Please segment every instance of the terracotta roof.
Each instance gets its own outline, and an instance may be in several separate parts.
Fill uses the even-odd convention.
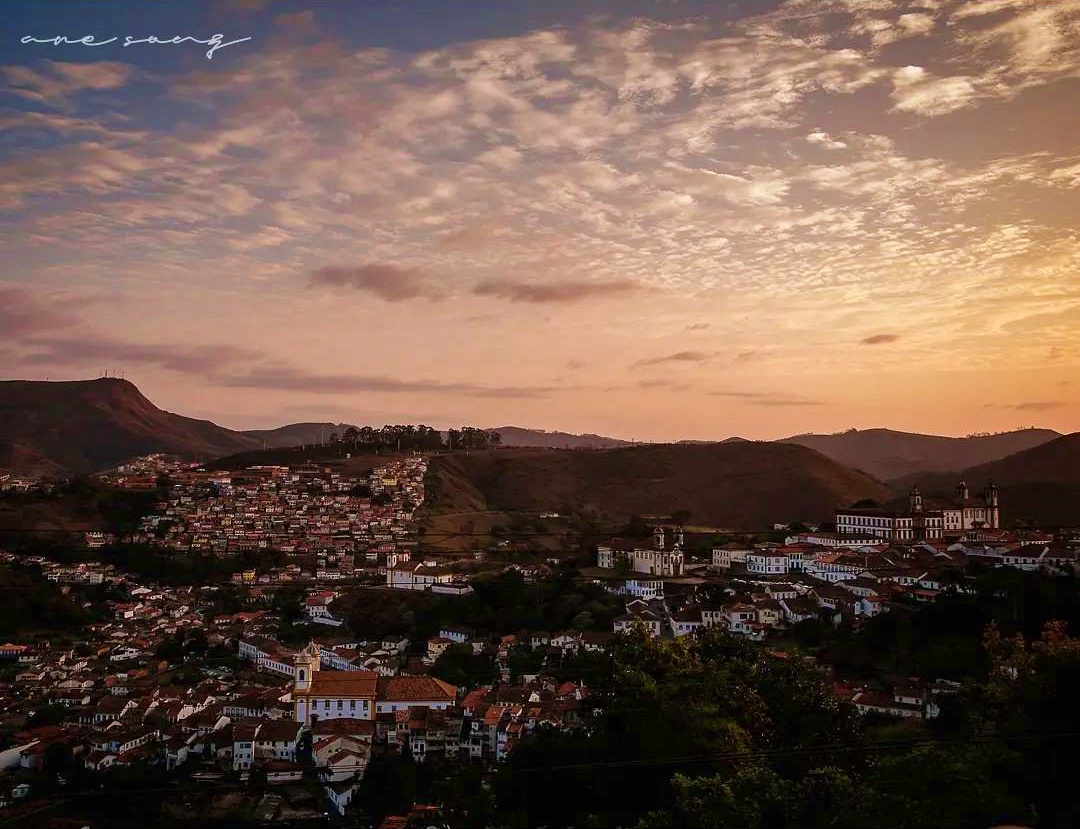
[[[452,685],[436,678],[428,676],[392,676],[378,678],[378,697],[380,701],[422,701],[435,700],[453,702],[456,697],[457,689]]]
[[[293,697],[365,698],[374,698],[379,677],[374,671],[327,671],[319,670],[314,673],[308,690],[293,690]]]
[[[370,737],[374,731],[374,723],[370,721],[346,718],[318,720],[312,725],[312,734],[318,736],[327,735],[353,736],[360,737]]]

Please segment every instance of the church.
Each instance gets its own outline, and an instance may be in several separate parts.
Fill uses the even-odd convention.
[[[835,519],[837,533],[877,537],[887,541],[900,542],[942,540],[946,535],[957,536],[967,530],[984,528],[995,529],[1000,527],[999,491],[995,484],[989,483],[979,498],[973,498],[966,482],[962,479],[956,488],[954,499],[925,499],[917,486],[910,491],[906,510],[871,507],[864,508],[856,507],[836,510]]]
[[[431,676],[383,676],[371,671],[321,670],[322,649],[316,642],[312,642],[296,654],[292,695],[295,721],[308,726],[315,720],[348,718],[373,721],[378,713],[389,713],[415,706],[444,709],[455,704],[457,689],[448,683]]]

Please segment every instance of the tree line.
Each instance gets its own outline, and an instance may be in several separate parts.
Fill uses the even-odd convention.
[[[350,426],[340,433],[334,431],[329,437],[329,444],[352,444],[355,448],[407,450],[428,451],[484,449],[502,444],[499,433],[469,426],[448,430],[445,441],[440,431],[426,425],[388,425],[378,429],[368,426],[358,427]]]

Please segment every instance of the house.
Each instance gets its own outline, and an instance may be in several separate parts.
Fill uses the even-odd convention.
[[[353,796],[357,778],[353,777],[339,782],[328,782],[323,784],[331,808],[339,815],[344,816]]]
[[[427,643],[427,649],[425,659],[429,664],[433,664],[454,642],[446,637],[440,636],[429,639]]]
[[[661,615],[652,609],[645,601],[635,600],[628,603],[626,607],[627,613],[614,619],[613,623],[614,633],[620,633],[631,629],[637,624],[644,625],[650,636],[655,638],[661,636],[662,619]]]
[[[671,617],[675,636],[677,637],[689,635],[704,627],[701,609],[695,606],[671,614]]]
[[[254,747],[255,761],[272,760],[295,761],[302,732],[302,724],[288,720],[269,720],[260,723],[255,734]]]

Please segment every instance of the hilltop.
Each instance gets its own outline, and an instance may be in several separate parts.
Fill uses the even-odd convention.
[[[0,381],[0,441],[6,441],[5,457],[15,471],[23,471],[20,467],[43,468],[49,472],[86,473],[104,469],[137,455],[155,452],[166,452],[192,457],[214,457],[258,447],[262,444],[249,436],[223,428],[209,421],[190,418],[161,410],[143,396],[134,384],[118,378],[100,378],[95,380],[60,382],[24,381]]]
[[[661,444],[585,452],[501,449],[433,457],[429,473],[429,510],[434,513],[498,511],[527,512],[592,510],[605,519],[620,522],[634,516],[687,510],[694,522],[743,529],[761,529],[779,521],[829,521],[834,508],[865,498],[888,500],[890,489],[864,472],[849,469],[806,447],[778,443],[734,442],[719,444],[681,445]]]
[[[485,430],[500,434],[502,446],[512,446],[569,449],[589,448],[594,449],[605,449],[632,445],[632,442],[588,433],[584,434],[574,434],[558,431],[549,431],[510,426],[505,426]]]
[[[959,438],[903,432],[880,428],[864,430],[852,430],[830,435],[816,434],[796,435],[778,442],[807,446],[845,465],[860,469],[883,480],[890,480],[918,472],[945,472],[963,469],[992,461],[1054,440],[1062,435],[1052,430],[1032,428],[990,435],[982,435]]]
[[[324,443],[335,433],[341,436],[348,428],[359,428],[349,424],[328,422],[322,423],[312,422],[290,424],[272,429],[252,430],[245,430],[240,433],[257,441],[260,446],[264,445],[268,449],[286,448]]]
[[[1003,526],[1010,526],[1017,521],[1034,520],[1044,526],[1080,526],[1080,432],[1076,432],[991,462],[948,473],[908,475],[892,482],[897,492],[904,493],[916,482],[924,493],[950,495],[961,474],[973,492],[979,492],[991,481],[999,485]]]

